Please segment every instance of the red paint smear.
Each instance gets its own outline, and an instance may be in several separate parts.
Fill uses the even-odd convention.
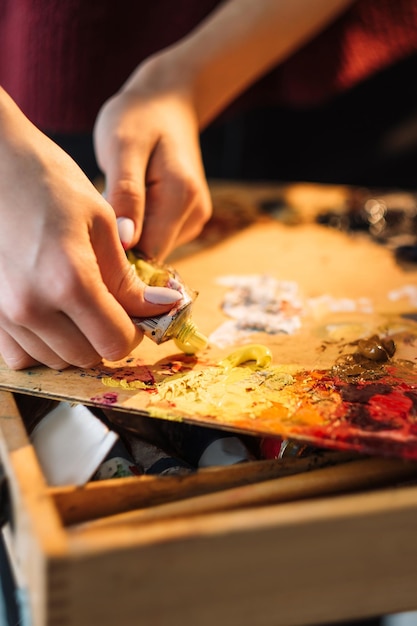
[[[316,446],[342,450],[354,450],[359,452],[417,459],[417,373],[413,370],[390,367],[381,377],[371,381],[362,380],[349,382],[334,377],[327,371],[305,372],[298,377],[297,383],[301,383],[304,376],[304,384],[297,385],[293,392],[300,395],[300,404],[295,414],[291,415],[279,435],[286,437],[295,437]],[[319,413],[323,423],[313,417]],[[310,416],[312,423],[307,423]]]
[[[92,402],[104,405],[111,405],[117,402],[118,398],[118,394],[115,392],[107,392],[101,395],[92,397],[91,400]]]
[[[394,391],[386,395],[376,395],[371,398],[368,403],[368,409],[371,417],[375,420],[385,420],[387,415],[398,424],[398,427],[401,428],[405,419],[406,421],[412,409],[413,403],[409,397],[403,395],[402,391]]]

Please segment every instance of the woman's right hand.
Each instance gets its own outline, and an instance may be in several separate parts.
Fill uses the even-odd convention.
[[[83,367],[92,366],[104,358],[115,361],[126,356],[142,339],[142,334],[131,320],[131,316],[144,317],[160,314],[170,309],[180,294],[170,289],[148,287],[136,276],[127,260],[118,236],[116,217],[112,208],[102,197],[71,158],[30,123],[4,91],[0,89],[0,214],[2,226],[0,230],[0,351],[7,365],[15,370],[41,363],[60,370],[70,364]]]

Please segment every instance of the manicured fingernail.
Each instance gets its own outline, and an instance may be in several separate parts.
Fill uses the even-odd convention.
[[[135,229],[135,225],[133,221],[129,218],[123,217],[118,217],[117,220],[117,225],[118,229],[119,237],[124,248],[127,249],[131,245],[134,234]]]
[[[151,286],[146,286],[144,290],[144,298],[148,303],[155,304],[165,305],[166,304],[172,304],[178,301],[182,297],[180,292],[170,288]]]

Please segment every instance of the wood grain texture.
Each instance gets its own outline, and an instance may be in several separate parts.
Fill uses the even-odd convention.
[[[164,504],[140,510],[135,510],[106,517],[74,527],[71,531],[85,537],[93,537],[94,542],[99,535],[100,529],[120,526],[123,530],[130,525],[151,524],[158,521],[179,518],[184,518],[216,512],[305,499],[328,495],[365,490],[417,479],[417,464],[396,459],[371,458],[354,461],[329,467],[313,469],[307,472],[268,480],[261,480],[251,485],[246,485],[223,490],[219,493],[191,497],[181,501]]]
[[[87,483],[82,489],[72,486],[50,488],[49,493],[56,505],[64,525],[67,526],[143,507],[154,507],[162,503],[178,501],[202,494],[221,491],[235,487],[307,472],[317,468],[331,466],[357,458],[357,456],[347,453],[322,452],[304,458],[256,461],[223,467],[217,467],[202,469],[192,475],[172,476],[141,476],[117,480],[113,479]]]

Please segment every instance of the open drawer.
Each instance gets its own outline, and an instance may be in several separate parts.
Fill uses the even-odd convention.
[[[203,472],[202,477],[137,477],[89,483],[84,487],[50,488],[46,483],[11,393],[2,391],[0,405],[0,452],[9,487],[10,520],[4,532],[19,583],[24,589],[33,626],[88,626],[92,624],[134,626],[155,624],[211,626],[215,623],[240,626],[304,625],[417,609],[417,545],[415,538],[417,523],[417,465],[403,460],[360,459],[324,468],[307,467],[288,488],[288,477],[272,478],[277,470],[271,462],[258,463],[257,483],[241,486],[246,480],[236,474],[244,470],[233,468]],[[216,481],[228,490],[199,496],[218,489]],[[270,490],[280,480],[284,491]],[[345,493],[359,488],[361,493]]]

